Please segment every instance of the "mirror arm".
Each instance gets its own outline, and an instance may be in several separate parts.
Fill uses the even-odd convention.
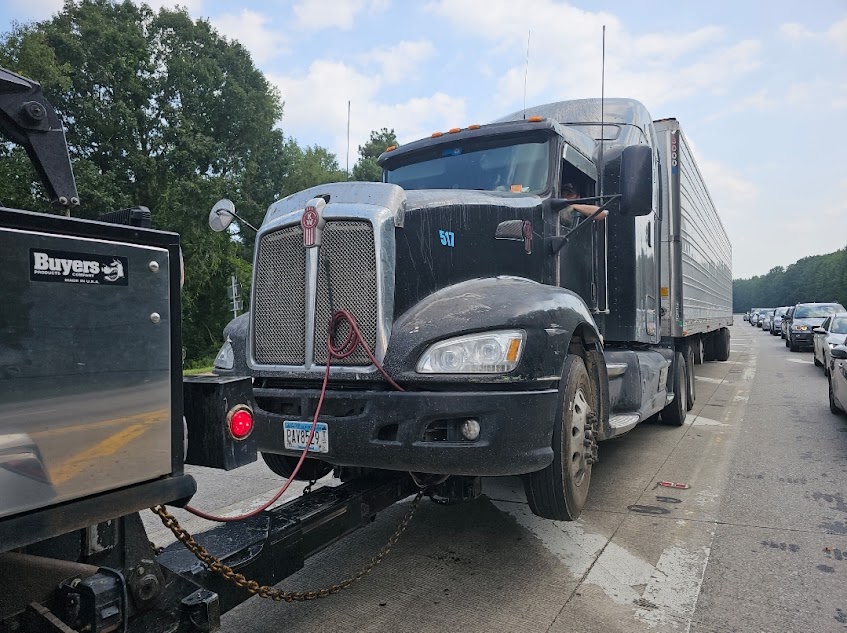
[[[222,213],[226,213],[231,215],[242,223],[246,225],[250,228],[255,232],[258,233],[258,229],[240,216],[234,211],[230,211],[222,209],[217,211],[218,215]]]
[[[584,226],[588,225],[610,204],[617,199],[620,198],[620,194],[616,194],[611,197],[591,215],[574,228],[569,231],[563,236],[555,236],[551,238],[552,255],[556,255],[562,249],[570,238],[572,236]],[[584,201],[599,200],[599,197],[567,201],[571,204],[577,203],[581,203]]]

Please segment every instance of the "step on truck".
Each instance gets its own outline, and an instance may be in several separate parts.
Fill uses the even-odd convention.
[[[272,470],[288,477],[306,444],[311,456],[297,476],[312,480],[338,467],[412,472],[440,476],[522,475],[531,511],[547,519],[575,519],[585,504],[599,442],[621,435],[657,415],[669,425],[682,425],[695,397],[694,364],[728,358],[731,311],[731,246],[693,157],[676,120],[654,122],[643,104],[630,99],[586,99],[533,107],[487,125],[473,125],[386,150],[380,157],[383,183],[326,183],[272,203],[256,236],[250,311],[230,322],[216,364],[217,380],[250,376],[255,402],[257,447]],[[222,201],[210,214],[212,229],[223,230],[235,214],[231,201]],[[328,342],[336,349],[359,337],[368,345],[331,359]],[[387,375],[405,391],[389,387]]]

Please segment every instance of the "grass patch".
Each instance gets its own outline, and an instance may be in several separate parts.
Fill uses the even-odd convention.
[[[213,366],[206,367],[202,367],[183,370],[183,376],[189,376],[198,375],[202,374],[209,373],[213,370]]]

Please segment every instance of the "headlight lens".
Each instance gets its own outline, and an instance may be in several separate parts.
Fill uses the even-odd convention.
[[[791,328],[795,331],[807,331],[809,328],[805,325],[795,325]]]
[[[215,368],[229,370],[233,369],[234,363],[234,351],[231,343],[231,339],[228,338],[215,358],[214,364]]]
[[[457,337],[436,343],[429,347],[419,360],[416,369],[418,373],[431,374],[456,374],[479,373],[493,374],[510,372],[518,365],[523,350],[526,333],[521,330],[507,330]]]

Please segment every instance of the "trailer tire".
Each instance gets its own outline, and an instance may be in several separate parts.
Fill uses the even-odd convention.
[[[597,386],[592,383],[582,357],[570,355],[566,358],[560,384],[552,444],[554,456],[553,462],[543,470],[524,475],[524,486],[530,509],[537,516],[548,519],[569,521],[577,519],[586,502],[591,476],[592,464],[595,459],[597,406]]]
[[[687,367],[682,354],[677,352],[674,357],[674,380],[673,384],[674,388],[674,400],[664,408],[661,413],[662,421],[666,424],[677,426],[681,426],[685,423],[687,412],[689,409],[687,405],[687,388],[680,389],[680,385],[687,385]]]
[[[262,452],[261,455],[269,469],[279,476],[288,479],[299,461],[298,457]],[[320,479],[330,473],[333,469],[333,465],[318,459],[307,458],[304,462],[294,479],[298,481],[310,481]]]
[[[704,346],[704,340],[702,336],[698,336],[693,339],[692,345],[694,353],[694,363],[698,365],[703,364],[704,360],[705,353]]]
[[[721,328],[715,336],[713,340],[714,348],[714,359],[718,361],[728,361],[730,354],[730,346],[731,336],[728,328]]]
[[[687,410],[690,411],[693,407],[696,396],[694,350],[689,346],[687,345],[682,349],[685,359],[687,378],[688,391],[687,396]]]
[[[703,338],[704,348],[703,355],[704,361],[711,361],[715,360],[714,347],[715,347],[714,342],[715,338],[714,335],[708,335]]]

